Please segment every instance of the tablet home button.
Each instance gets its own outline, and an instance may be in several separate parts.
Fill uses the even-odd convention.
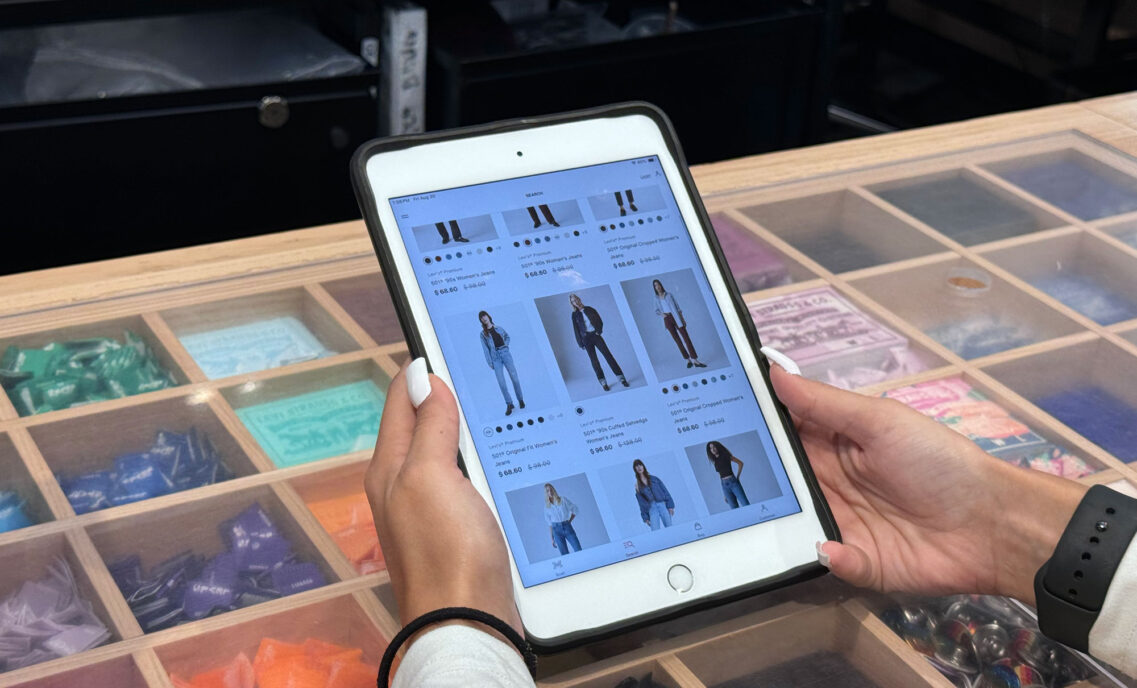
[[[693,585],[693,575],[689,568],[683,565],[674,565],[669,570],[667,574],[668,581],[672,588],[678,592],[683,593],[689,591]]]

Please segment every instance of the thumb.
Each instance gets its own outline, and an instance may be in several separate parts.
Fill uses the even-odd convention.
[[[794,416],[847,436],[860,443],[869,440],[876,429],[873,423],[873,415],[875,399],[826,384],[788,373],[779,366],[772,365],[770,377],[778,397]]]
[[[839,578],[857,587],[868,588],[880,588],[876,583],[872,564],[868,556],[860,547],[834,541],[828,541],[817,545],[819,563],[829,568],[831,572]]]
[[[459,420],[457,405],[453,395],[444,381],[433,375],[429,375],[430,394],[419,406],[414,418],[413,433],[408,454],[408,462],[431,464],[438,466],[449,465],[458,470],[456,460],[458,446]]]

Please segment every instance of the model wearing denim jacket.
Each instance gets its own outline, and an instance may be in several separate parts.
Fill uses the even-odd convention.
[[[674,509],[675,505],[672,497],[662,480],[653,475],[650,479],[650,484],[645,486],[641,483],[637,483],[636,496],[641,515],[641,520],[648,521],[652,504],[658,502],[663,502],[668,510]]]
[[[581,310],[575,310],[572,314],[572,321],[577,344],[581,348],[585,348],[585,337],[589,331],[588,327],[591,326],[593,332],[597,335],[603,335],[603,321],[595,309],[589,306],[584,306]]]
[[[482,329],[481,334],[481,341],[486,361],[488,365],[493,366],[493,358],[497,349],[494,344],[493,338],[491,332],[495,332],[503,339],[503,348],[509,346],[510,338],[508,332],[499,326],[494,325],[491,330]]]

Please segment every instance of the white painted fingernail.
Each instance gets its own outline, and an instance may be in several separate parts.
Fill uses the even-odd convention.
[[[817,540],[816,544],[817,558],[819,563],[827,569],[831,569],[830,560],[829,556],[822,548],[823,543]]]
[[[428,398],[432,390],[426,362],[424,358],[418,357],[407,367],[406,374],[407,386],[411,402],[416,409]]]
[[[763,346],[760,350],[769,360],[783,368],[787,373],[800,376],[801,372],[797,364],[790,358],[779,351],[769,346]]]

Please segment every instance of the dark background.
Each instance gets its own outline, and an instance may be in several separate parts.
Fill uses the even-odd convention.
[[[678,2],[675,22],[686,30],[660,33],[667,1],[551,2],[547,13],[507,22],[487,1],[443,2],[429,0],[426,128],[437,129],[637,99],[658,103],[672,118],[692,164],[1133,90],[1137,2],[1078,0],[717,0]],[[0,104],[0,225],[8,245],[0,253],[0,274],[128,255],[358,218],[347,172],[349,156],[363,142],[380,134],[377,111],[382,100],[377,69],[368,67],[357,74],[327,78],[228,85],[86,100]],[[377,34],[381,0],[292,0],[228,3],[213,0],[4,0],[0,13],[0,93],[20,94],[30,65],[28,36],[49,26],[265,6],[289,14],[356,54],[361,37]],[[285,100],[289,115],[282,126],[265,126],[262,98]],[[612,35],[587,38],[580,21],[599,16]]]

